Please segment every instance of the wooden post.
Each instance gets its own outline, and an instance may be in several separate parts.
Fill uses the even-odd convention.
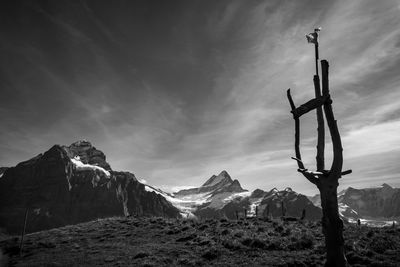
[[[301,220],[304,220],[306,216],[306,209],[303,209],[302,211]]]
[[[21,234],[20,249],[20,256],[22,256],[23,245],[24,237],[26,229],[27,218],[28,214],[28,208],[26,208],[24,219],[23,229]]]
[[[239,215],[237,209],[235,212],[236,216],[236,220],[239,220]]]
[[[258,215],[258,206],[256,206],[255,209],[255,216],[257,219]]]

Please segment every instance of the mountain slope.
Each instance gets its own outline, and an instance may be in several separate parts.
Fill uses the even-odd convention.
[[[195,214],[202,217],[225,217],[233,220],[237,215],[242,218],[245,214],[249,217],[256,216],[256,209],[258,213],[257,216],[262,217],[279,217],[283,215],[283,208],[285,212],[285,216],[297,217],[301,217],[303,209],[306,211],[306,219],[311,220],[319,220],[322,216],[321,208],[314,206],[310,200],[305,195],[299,194],[288,188],[280,191],[275,188],[267,192],[259,189],[257,189],[251,193],[247,192],[236,194],[229,196],[224,199],[217,199],[224,205],[213,205],[214,200],[201,206],[196,210]]]
[[[113,171],[107,162],[104,153],[94,147],[89,141],[78,141],[69,146],[55,145],[46,152],[6,170],[0,180],[0,226],[12,233],[20,231],[26,209],[29,209],[27,225],[27,232],[32,232],[64,225],[77,223],[108,216],[137,214],[175,217],[179,216],[179,211],[162,196],[145,190],[145,186],[139,182],[132,173]]]
[[[196,216],[204,218],[226,218],[235,219],[237,214],[243,218],[246,209],[246,215],[251,217],[256,215],[256,208],[258,212],[258,216],[269,216],[278,217],[282,216],[282,202],[287,216],[301,217],[303,209],[306,211],[306,218],[312,220],[319,220],[322,215],[321,208],[314,206],[310,200],[305,196],[297,193],[288,188],[281,191],[273,189],[268,192],[258,189],[252,192],[250,192],[242,188],[238,180],[232,180],[231,176],[224,170],[218,175],[212,175],[201,187],[182,190],[173,194],[167,195],[159,189],[149,188],[148,190],[157,192],[162,195],[185,214],[188,216]]]
[[[387,184],[383,184],[382,186],[374,188],[357,189],[350,187],[343,192],[343,194],[338,197],[339,202],[343,204],[348,206],[355,211],[356,211],[359,217],[378,217],[389,218],[400,217],[400,188],[394,188]]]
[[[348,221],[355,222],[359,219],[364,223],[371,225],[378,226],[391,225],[393,221],[398,221],[400,218],[400,188],[394,188],[387,184],[384,184],[380,187],[357,189],[350,187],[338,193],[338,198],[339,214]],[[315,205],[320,207],[320,195],[318,194],[312,197],[308,197],[313,203]]]
[[[207,193],[213,195],[220,193],[226,192],[237,193],[247,191],[242,188],[238,180],[232,180],[231,176],[224,170],[218,176],[212,175],[201,187],[182,190],[178,191],[179,192],[174,193],[174,196],[179,197],[196,194]]]

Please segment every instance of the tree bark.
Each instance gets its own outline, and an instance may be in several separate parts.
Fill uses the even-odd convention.
[[[322,224],[322,231],[325,237],[326,251],[326,261],[325,266],[330,267],[342,267],[347,265],[344,249],[343,228],[343,222],[339,216],[337,194],[338,180],[343,175],[351,173],[351,169],[342,173],[343,159],[343,151],[339,132],[332,108],[332,101],[330,98],[329,89],[328,70],[329,66],[326,60],[321,60],[322,70],[322,97],[321,95],[318,75],[314,76],[314,82],[316,99],[310,101],[296,109],[290,93],[290,88],[287,92],[287,95],[295,122],[295,148],[296,160],[299,168],[298,171],[302,173],[304,177],[317,186],[320,192],[323,213]],[[301,158],[300,147],[300,124],[299,117],[314,108],[317,109],[318,135],[317,148],[317,171],[313,172],[305,168]],[[333,152],[333,161],[329,171],[324,169],[324,144],[325,138],[323,113],[324,113],[332,140]],[[324,105],[322,110],[321,103]]]
[[[343,231],[343,222],[339,216],[338,210],[337,193],[337,189],[338,183],[326,177],[327,178],[322,179],[318,187],[320,192],[321,200],[321,204],[323,212],[322,225],[322,231],[325,237],[326,253],[326,258],[325,267],[341,267],[347,265],[347,260],[345,256],[344,246]]]
[[[317,155],[316,157],[317,171],[323,171],[325,168],[324,158],[325,140],[325,132],[323,114],[322,107],[318,107],[316,110],[317,120],[318,126],[317,131],[318,135],[317,144]],[[316,99],[321,97],[321,92],[319,76],[315,74],[313,81],[314,81],[315,95]]]
[[[325,266],[330,267],[341,267],[347,265],[344,249],[343,228],[343,220],[339,217],[337,195],[338,179],[341,177],[343,161],[343,157],[341,140],[336,121],[334,118],[332,107],[331,105],[332,101],[326,101],[324,105],[324,111],[332,140],[333,150],[333,162],[329,174],[321,176],[319,180],[318,186],[321,198],[321,204],[323,211],[322,226],[326,244],[327,256]],[[323,96],[329,97],[329,88],[328,71],[329,65],[326,60],[321,60],[322,74],[322,92]]]

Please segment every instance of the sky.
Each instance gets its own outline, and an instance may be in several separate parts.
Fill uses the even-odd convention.
[[[140,179],[168,191],[201,185],[212,175],[225,170],[248,190],[288,187],[311,196],[319,191],[297,171],[297,163],[289,158],[294,155],[294,125],[285,91],[291,88],[295,103],[299,105],[313,98],[314,47],[306,42],[305,35],[320,27],[320,58],[329,60],[330,67],[330,87],[335,117],[338,122],[344,150],[344,170],[352,169],[353,173],[340,179],[339,190],[350,186],[358,188],[376,186],[386,183],[400,188],[400,2],[395,0],[377,1],[373,0],[243,1],[230,0],[136,1],[0,1],[0,166],[13,166],[49,149],[54,144],[68,145],[83,138],[104,152],[113,169],[131,171]],[[301,117],[301,151],[306,168],[315,170],[316,122],[315,112]],[[326,166],[331,166],[332,147],[326,144]]]

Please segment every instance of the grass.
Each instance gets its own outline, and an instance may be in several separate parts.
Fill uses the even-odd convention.
[[[154,218],[108,218],[26,235],[22,258],[19,256],[18,249],[19,240],[15,236],[0,242],[4,254],[0,259],[8,260],[11,266],[152,266],[319,266],[323,265],[325,255],[324,242],[320,223],[308,222],[283,222],[279,220],[266,221],[257,219],[239,220],[193,220]],[[359,227],[347,224],[344,231],[346,253],[351,266],[396,266],[400,259],[400,229]]]

